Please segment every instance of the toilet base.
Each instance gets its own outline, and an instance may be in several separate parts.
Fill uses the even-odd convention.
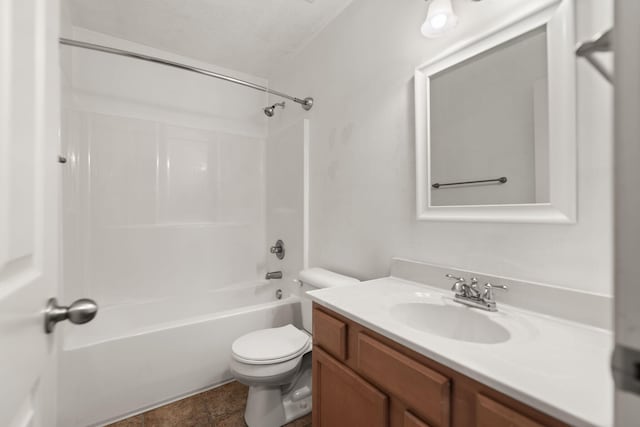
[[[256,386],[251,386],[249,390],[244,417],[246,422],[249,427],[279,427],[286,423],[285,413],[282,398],[282,392],[280,387]]]
[[[244,418],[248,427],[280,427],[311,412],[312,408],[311,384],[312,374],[310,359],[310,352],[303,361],[301,373],[295,378],[295,383],[283,387],[258,385],[250,386],[245,411]]]
[[[286,424],[310,413],[312,408],[312,372],[310,368],[304,370],[293,388],[287,393],[283,397],[282,401],[285,413]]]

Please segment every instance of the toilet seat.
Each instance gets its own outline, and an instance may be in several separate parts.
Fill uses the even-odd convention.
[[[290,324],[282,327],[265,329],[252,332],[237,339],[232,345],[232,357],[230,363],[231,370],[235,378],[241,382],[251,385],[260,384],[282,385],[288,383],[300,368],[303,356],[311,350],[311,336]]]
[[[249,385],[264,384],[279,385],[288,384],[300,368],[303,356],[299,356],[295,358],[281,363],[266,365],[247,364],[231,359],[230,364],[230,369],[234,377],[240,382]]]
[[[232,345],[232,356],[234,360],[243,364],[252,365],[274,365],[283,363],[297,358],[307,352],[311,344],[311,336],[290,324],[282,327],[265,329],[252,332],[237,339]]]

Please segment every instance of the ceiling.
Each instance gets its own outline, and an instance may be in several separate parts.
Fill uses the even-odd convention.
[[[266,77],[274,66],[300,49],[346,7],[353,0],[68,0],[72,21],[74,25],[207,62],[235,70]]]

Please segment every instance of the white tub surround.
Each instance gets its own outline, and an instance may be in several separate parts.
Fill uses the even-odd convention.
[[[63,169],[63,284],[60,300],[65,302],[84,297],[93,298],[101,308],[95,320],[83,328],[61,327],[58,426],[73,427],[99,424],[170,401],[232,379],[228,369],[231,344],[238,337],[253,330],[301,322],[297,298],[275,299],[276,288],[285,288],[285,281],[263,282],[267,256],[265,213],[265,141],[268,123],[261,109],[267,104],[267,95],[218,80],[154,64],[88,50],[63,47],[63,76],[62,153],[68,160]],[[267,80],[79,27],[66,30],[66,37],[154,56],[267,85]]]
[[[612,406],[613,384],[609,368],[609,359],[612,348],[611,331],[502,304],[502,294],[498,295],[498,312],[491,313],[453,303],[453,291],[393,277],[389,277],[361,283],[358,287],[352,286],[314,291],[309,294],[315,302],[351,319],[374,331],[488,386],[571,425],[587,427],[603,427],[612,425]],[[466,341],[446,337],[429,331],[418,322],[407,321],[407,304],[424,311],[435,306],[450,306],[471,318],[482,316],[489,323],[506,332],[506,339],[497,339],[491,344]],[[464,323],[456,325],[464,329]]]

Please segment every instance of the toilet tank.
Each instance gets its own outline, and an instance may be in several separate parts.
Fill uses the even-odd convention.
[[[320,268],[303,269],[299,274],[298,288],[295,293],[301,300],[301,304],[303,328],[308,332],[312,334],[312,302],[306,293],[313,290],[341,286],[347,286],[359,283],[358,279],[336,273]]]

